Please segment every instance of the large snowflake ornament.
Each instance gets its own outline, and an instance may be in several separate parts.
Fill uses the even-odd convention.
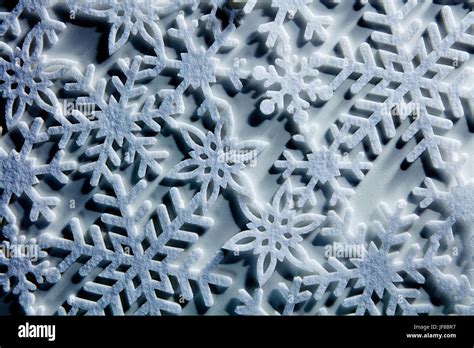
[[[357,279],[354,289],[363,288],[362,293],[347,298],[341,303],[345,307],[355,307],[355,313],[361,315],[367,312],[374,315],[384,313],[390,315],[395,314],[397,310],[406,315],[430,312],[431,305],[411,303],[419,294],[419,290],[399,286],[404,280],[400,272],[406,273],[419,284],[424,284],[425,278],[419,271],[425,269],[435,273],[438,267],[445,265],[451,261],[450,256],[417,256],[422,248],[417,244],[413,244],[404,256],[391,250],[395,246],[405,243],[411,235],[407,232],[403,232],[417,219],[416,215],[403,216],[402,211],[406,205],[405,201],[400,201],[396,211],[392,212],[386,204],[381,204],[381,210],[384,223],[375,220],[373,226],[381,243],[379,247],[371,240],[363,257],[350,260],[354,267],[350,268],[334,257],[329,258],[328,262],[335,270],[317,275],[305,277],[303,281],[306,285],[318,285],[315,297],[319,300],[332,282],[338,282],[334,292],[336,296],[340,295],[351,279]],[[380,301],[386,292],[390,298],[382,309],[377,304],[373,297],[374,293]]]
[[[116,75],[112,79],[112,84],[121,97],[117,100],[113,95],[105,96],[107,80],[100,79],[96,86],[91,85],[94,71],[93,65],[89,67],[82,80],[66,86],[69,91],[78,91],[88,94],[88,97],[77,97],[77,105],[90,106],[69,112],[75,122],[70,121],[67,117],[60,115],[57,118],[61,125],[52,127],[47,131],[52,135],[61,135],[60,148],[65,148],[74,133],[80,134],[76,141],[77,145],[84,146],[93,131],[97,130],[95,137],[101,143],[90,147],[86,151],[86,155],[91,158],[91,162],[80,167],[81,172],[92,171],[91,184],[96,186],[103,174],[108,178],[113,175],[108,165],[109,161],[115,166],[119,166],[122,161],[114,146],[124,147],[123,159],[129,163],[134,162],[138,153],[140,157],[139,166],[139,176],[143,178],[148,168],[159,175],[161,169],[158,162],[167,156],[167,151],[153,151],[148,148],[157,142],[155,137],[141,136],[138,132],[143,129],[137,123],[142,122],[155,132],[159,132],[162,127],[153,119],[159,116],[150,106],[155,102],[152,95],[143,106],[141,110],[137,110],[137,105],[129,102],[146,92],[147,88],[143,86],[135,86],[137,81],[153,76],[153,71],[149,69],[141,69],[142,58],[138,56],[131,61],[125,60],[119,60],[119,65],[126,77],[125,84]]]
[[[349,40],[345,39],[340,43],[344,58],[318,55],[319,62],[316,66],[326,66],[335,68],[338,73],[330,85],[333,89],[338,88],[345,79],[351,76],[360,76],[350,89],[353,94],[359,93],[370,81],[376,79],[380,80],[369,92],[379,98],[359,98],[355,100],[354,107],[365,112],[367,116],[345,114],[342,118],[343,124],[341,131],[348,146],[353,148],[365,138],[369,140],[372,151],[377,155],[383,150],[378,128],[379,123],[388,138],[396,136],[394,118],[399,118],[398,122],[410,118],[410,125],[403,133],[402,140],[406,142],[421,133],[421,141],[407,154],[407,160],[412,163],[426,151],[434,167],[444,168],[446,164],[442,153],[456,151],[460,145],[459,141],[437,134],[437,129],[448,130],[453,126],[452,121],[433,110],[445,111],[445,105],[441,96],[445,96],[456,118],[462,115],[462,100],[473,99],[472,89],[464,84],[467,74],[472,74],[472,70],[467,68],[455,78],[455,84],[446,79],[464,62],[469,59],[469,54],[456,48],[455,43],[472,45],[473,40],[469,30],[473,23],[474,18],[471,12],[457,23],[449,7],[442,7],[441,14],[447,34],[442,36],[437,25],[433,23],[428,26],[429,47],[423,36],[419,39],[416,48],[410,51],[405,43],[411,40],[417,33],[420,26],[417,19],[409,25],[404,24],[405,19],[416,4],[415,0],[406,2],[399,10],[393,1],[384,2],[382,6],[384,13],[367,12],[363,15],[367,22],[390,27],[391,34],[375,32],[371,35],[372,40],[383,47],[393,47],[395,53],[391,50],[379,49],[381,64],[378,64],[371,47],[365,42],[359,47],[364,62],[356,62]],[[451,65],[439,63],[442,61],[451,62]]]
[[[156,211],[161,233],[157,233],[152,219],[144,226],[137,229],[137,225],[151,209],[151,203],[147,200],[136,210],[131,207],[131,203],[146,186],[144,181],[139,182],[128,195],[118,176],[115,183],[115,197],[99,194],[93,198],[100,204],[113,206],[120,209],[120,215],[104,214],[101,219],[104,223],[120,227],[126,231],[126,235],[109,232],[111,248],[106,245],[99,226],[93,225],[90,229],[92,244],[87,243],[86,233],[82,228],[78,219],[73,219],[71,225],[73,240],[66,239],[47,234],[43,235],[41,246],[45,248],[52,248],[67,251],[68,255],[58,266],[59,271],[64,272],[83,256],[87,255],[90,259],[78,270],[81,276],[86,277],[102,262],[107,262],[108,266],[94,279],[85,283],[84,290],[101,296],[99,302],[73,295],[67,299],[66,309],[61,309],[61,313],[77,314],[83,312],[90,314],[103,314],[110,310],[112,314],[121,314],[128,313],[157,315],[163,312],[178,314],[181,310],[181,305],[168,297],[175,293],[187,302],[194,298],[191,281],[197,284],[206,306],[211,306],[213,301],[210,285],[228,287],[231,283],[231,278],[212,272],[222,258],[222,254],[217,254],[208,264],[201,268],[196,268],[196,263],[202,255],[201,249],[195,249],[180,265],[175,262],[182,249],[167,245],[172,241],[195,242],[198,237],[196,233],[188,230],[186,226],[192,225],[207,228],[212,224],[213,220],[195,214],[201,203],[197,195],[186,206],[176,188],[170,192],[177,216],[172,219],[164,205],[160,205]],[[107,286],[100,281],[102,277],[113,281],[113,285]],[[171,278],[176,279],[179,285],[178,289],[173,288]],[[126,303],[120,298],[123,291],[126,295]],[[163,298],[158,296],[157,292],[168,294]],[[139,300],[144,297],[144,304]]]

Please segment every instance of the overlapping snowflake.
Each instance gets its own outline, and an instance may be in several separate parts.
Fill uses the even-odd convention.
[[[474,96],[474,14],[469,0],[449,7],[427,2],[384,0],[346,2],[302,0],[241,1],[157,0],[19,0],[17,4],[6,3],[0,15],[0,96],[3,101],[0,146],[0,286],[3,300],[2,313],[51,314],[238,314],[242,315],[339,314],[406,315],[421,314],[473,314],[474,190],[472,116]],[[341,27],[340,17],[352,18],[354,26]],[[384,186],[386,175],[403,188]],[[384,171],[384,166],[395,163],[395,172]],[[82,56],[81,49],[96,53]],[[383,192],[393,192],[385,201]]]

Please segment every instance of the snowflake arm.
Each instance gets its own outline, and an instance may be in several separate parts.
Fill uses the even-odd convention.
[[[269,314],[264,310],[262,306],[264,290],[259,288],[254,291],[254,295],[253,297],[244,289],[239,289],[239,299],[243,304],[236,307],[235,312],[236,314],[245,316],[250,315],[258,315],[256,316],[265,315]]]

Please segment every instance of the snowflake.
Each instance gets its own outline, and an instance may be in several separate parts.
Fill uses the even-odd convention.
[[[283,184],[275,194],[271,205],[267,203],[264,207],[252,207],[252,203],[240,198],[239,203],[244,214],[250,221],[246,226],[250,229],[237,233],[222,248],[238,252],[252,250],[257,257],[257,276],[260,286],[264,284],[274,272],[278,261],[282,262],[286,260],[299,268],[309,271],[314,271],[316,262],[310,259],[305,249],[301,244],[303,237],[322,223],[324,217],[311,213],[298,214],[292,208],[293,204],[289,184]]]
[[[6,124],[9,129],[13,127],[23,115],[27,104],[32,106],[33,102],[39,107],[47,112],[54,114],[60,111],[60,106],[56,95],[51,88],[53,81],[65,77],[75,77],[80,73],[73,65],[72,61],[61,59],[49,59],[42,53],[43,47],[43,38],[45,34],[53,44],[58,40],[54,30],[63,28],[62,23],[58,22],[37,24],[26,36],[21,49],[17,46],[14,50],[4,42],[0,42],[0,90],[1,94],[7,101],[5,109]]]
[[[233,137],[233,127],[232,118],[228,116],[225,120],[221,118],[215,127],[214,133],[209,131],[206,134],[198,128],[188,124],[181,124],[179,130],[187,146],[192,150],[188,153],[191,157],[180,162],[167,175],[170,179],[185,180],[193,179],[200,184],[200,194],[206,207],[211,206],[216,201],[221,188],[226,189],[228,185],[232,190],[241,195],[251,195],[252,185],[242,169],[254,162],[267,143],[262,141],[250,140],[239,142]]]
[[[275,168],[284,168],[283,178],[288,179],[295,172],[303,170],[309,179],[308,183],[303,187],[295,187],[292,192],[300,198],[295,203],[301,208],[308,200],[312,205],[316,205],[316,198],[314,192],[318,184],[323,185],[328,183],[333,191],[329,201],[329,205],[334,205],[339,201],[347,205],[348,203],[348,198],[355,193],[352,189],[341,187],[337,180],[341,175],[341,170],[351,171],[355,175],[357,179],[362,180],[364,176],[364,171],[368,170],[372,167],[371,163],[364,161],[364,153],[360,151],[354,159],[350,159],[348,155],[342,157],[338,152],[338,148],[340,144],[340,139],[336,139],[328,148],[324,146],[320,148],[312,141],[309,135],[311,130],[304,135],[297,134],[293,138],[294,140],[308,146],[311,151],[305,155],[305,160],[302,161],[296,160],[290,151],[286,150],[282,153],[285,160],[279,160],[275,162]],[[331,129],[334,133],[336,128],[334,124]]]
[[[403,217],[402,212],[407,203],[403,200],[398,203],[397,211],[392,212],[386,204],[381,203],[381,211],[385,224],[376,221],[373,226],[381,242],[379,247],[371,240],[363,259],[350,259],[354,268],[348,268],[335,257],[330,257],[328,261],[335,271],[304,277],[303,281],[304,285],[319,285],[314,297],[319,300],[332,282],[338,282],[333,294],[339,297],[351,279],[357,279],[354,289],[363,288],[362,293],[347,297],[342,302],[342,307],[356,307],[356,314],[363,315],[366,311],[370,314],[377,315],[384,313],[388,315],[394,315],[398,308],[403,315],[414,315],[420,313],[428,313],[431,309],[431,305],[412,303],[412,300],[417,298],[420,291],[414,288],[405,288],[397,285],[405,280],[399,273],[404,272],[419,284],[423,284],[426,280],[419,270],[426,269],[434,274],[438,267],[448,264],[452,259],[448,256],[430,256],[418,257],[421,247],[417,244],[412,244],[406,254],[402,256],[390,249],[406,242],[410,237],[410,232],[404,232],[418,217],[413,214]],[[378,306],[373,295],[377,295],[380,301],[386,294],[390,297],[383,309]]]
[[[431,178],[427,178],[423,181],[426,188],[418,187],[413,190],[414,195],[422,198],[419,204],[422,209],[427,208],[435,202],[440,203],[444,206],[446,215],[443,220],[432,220],[426,226],[434,232],[430,238],[430,252],[434,252],[438,250],[441,238],[446,238],[448,243],[452,243],[454,239],[453,232],[453,226],[456,222],[462,225],[472,226],[474,223],[474,181],[464,179],[461,170],[468,157],[465,153],[462,157],[454,154],[451,158],[449,170],[452,174],[455,180],[455,184],[447,192],[439,190],[434,182]]]
[[[16,223],[16,218],[12,211],[9,209],[8,205],[13,195],[20,197],[24,194],[29,198],[32,204],[29,216],[31,221],[36,221],[41,213],[47,221],[51,221],[55,219],[55,215],[49,207],[57,205],[60,201],[58,197],[42,197],[34,186],[39,183],[38,176],[46,175],[50,175],[63,184],[68,183],[68,177],[62,172],[74,170],[76,166],[75,162],[70,161],[66,162],[60,162],[65,155],[64,151],[58,151],[49,164],[36,165],[34,158],[28,157],[34,145],[47,140],[48,136],[44,132],[40,132],[43,121],[38,118],[33,121],[30,130],[25,122],[20,122],[18,126],[24,139],[24,142],[19,153],[13,150],[8,154],[0,147],[0,188],[2,192],[0,204],[0,217],[4,217],[8,223]]]
[[[274,66],[270,65],[267,69],[262,66],[256,66],[253,70],[252,75],[257,80],[264,80],[264,87],[269,87],[275,84],[279,84],[279,90],[275,91],[271,90],[267,91],[266,96],[270,98],[263,100],[260,105],[260,110],[266,115],[270,114],[274,111],[276,106],[281,110],[284,106],[284,100],[286,95],[291,96],[291,101],[286,109],[290,114],[294,114],[295,121],[302,124],[308,117],[306,110],[311,104],[303,98],[309,98],[312,102],[318,98],[322,100],[327,100],[331,97],[332,92],[328,86],[323,86],[320,80],[314,78],[320,73],[312,67],[315,65],[311,56],[309,60],[305,57],[299,58],[296,55],[292,56],[285,56],[285,59],[275,58],[275,64],[285,70],[285,75],[280,76]],[[308,82],[308,79],[313,79]]]
[[[168,245],[172,240],[193,243],[199,238],[196,233],[188,230],[188,225],[207,228],[213,223],[212,219],[196,215],[200,202],[199,196],[195,196],[186,206],[177,189],[171,189],[171,198],[177,215],[172,219],[165,205],[159,205],[156,211],[161,233],[157,234],[153,220],[149,220],[145,227],[138,229],[137,225],[151,209],[151,202],[145,201],[136,210],[132,208],[132,202],[146,186],[146,182],[142,180],[128,193],[119,177],[115,177],[114,185],[115,197],[98,194],[93,197],[98,204],[113,206],[119,208],[121,215],[103,214],[101,218],[104,223],[120,227],[126,231],[126,235],[111,232],[107,234],[112,244],[112,249],[106,245],[99,226],[91,225],[90,232],[93,245],[85,240],[86,234],[81,227],[79,220],[75,218],[70,222],[74,240],[67,239],[49,234],[42,234],[41,244],[42,248],[51,248],[67,251],[68,255],[57,266],[61,274],[86,255],[89,259],[79,270],[79,275],[86,277],[104,260],[109,265],[103,269],[95,279],[85,283],[84,290],[102,297],[97,301],[75,295],[69,297],[65,306],[59,313],[75,315],[83,312],[94,315],[103,315],[109,311],[113,314],[123,314],[128,313],[158,315],[164,313],[180,314],[181,306],[170,298],[174,293],[186,302],[194,298],[191,281],[197,284],[205,305],[209,307],[213,302],[210,286],[227,287],[231,284],[231,278],[212,272],[223,256],[219,253],[202,268],[197,268],[196,263],[203,253],[200,249],[196,249],[180,264],[175,263],[182,249]],[[113,279],[113,285],[104,285],[99,279]],[[173,288],[171,278],[175,278],[179,286],[178,290]],[[122,302],[120,295],[123,291],[128,302]],[[157,296],[158,292],[166,293],[163,297]],[[145,300],[143,304],[141,298]]]
[[[382,152],[382,145],[377,127],[380,124],[388,138],[393,138],[396,133],[393,119],[398,117],[402,122],[411,115],[411,125],[403,132],[402,140],[407,142],[420,132],[422,139],[407,155],[407,160],[412,163],[426,150],[435,168],[443,168],[445,164],[441,150],[452,152],[459,148],[460,143],[456,140],[437,134],[435,129],[449,130],[453,124],[451,120],[432,113],[431,109],[445,111],[441,95],[445,94],[455,116],[459,118],[462,114],[461,100],[473,98],[473,89],[462,85],[468,74],[472,74],[472,69],[467,68],[455,78],[455,83],[448,82],[447,78],[465,61],[469,58],[469,54],[456,48],[455,43],[472,45],[472,36],[468,32],[474,20],[474,15],[470,13],[457,23],[449,7],[443,7],[441,14],[448,35],[442,36],[435,22],[429,25],[427,33],[432,49],[429,51],[423,37],[418,40],[418,44],[414,50],[409,50],[406,43],[417,34],[420,24],[418,20],[413,21],[411,25],[405,25],[404,20],[416,4],[416,0],[411,0],[398,9],[392,1],[385,1],[382,6],[384,13],[366,12],[363,17],[367,22],[390,28],[391,34],[376,32],[371,33],[372,40],[382,46],[393,46],[396,53],[388,50],[378,50],[383,66],[377,64],[373,52],[366,42],[359,47],[364,62],[356,62],[349,40],[343,39],[340,43],[344,58],[317,54],[314,60],[317,68],[332,67],[339,72],[329,85],[335,91],[349,76],[360,76],[350,89],[351,94],[359,93],[372,79],[381,80],[370,90],[371,94],[379,97],[380,102],[373,98],[357,99],[353,107],[365,111],[368,117],[348,114],[343,115],[341,133],[349,147],[353,148],[365,138],[369,140],[371,148],[376,155]],[[453,63],[451,65],[441,64],[442,59]],[[407,104],[405,96],[410,95],[411,101]],[[355,132],[351,133],[350,129],[355,127]]]
[[[112,77],[113,86],[120,95],[119,101],[111,94],[107,101],[105,95],[107,81],[103,79],[99,80],[96,87],[91,84],[95,67],[89,66],[82,80],[65,86],[70,91],[78,91],[88,94],[88,97],[77,97],[77,105],[89,106],[78,110],[74,110],[69,113],[75,118],[76,122],[69,121],[67,117],[59,115],[56,118],[62,125],[50,127],[47,132],[52,135],[61,135],[62,137],[59,143],[59,148],[65,148],[74,133],[80,133],[76,143],[80,146],[84,146],[92,131],[97,130],[96,137],[102,143],[89,147],[86,151],[87,156],[93,158],[98,156],[97,160],[92,159],[92,162],[81,166],[79,171],[84,172],[93,171],[90,181],[93,186],[97,185],[102,175],[109,178],[113,175],[108,163],[109,160],[115,167],[120,166],[122,161],[114,148],[115,144],[124,149],[124,158],[126,162],[133,163],[137,154],[140,156],[139,177],[143,177],[149,167],[154,173],[159,174],[161,169],[158,162],[169,154],[165,151],[153,151],[148,148],[157,142],[155,137],[143,137],[138,133],[143,129],[137,123],[142,122],[155,132],[159,132],[162,127],[153,119],[158,116],[156,110],[150,109],[155,100],[151,95],[143,106],[139,113],[136,105],[129,101],[144,94],[148,89],[144,86],[135,86],[137,81],[153,76],[153,71],[149,69],[140,70],[143,58],[137,55],[132,62],[121,59],[118,63],[127,79],[124,84],[117,76]],[[128,143],[124,148],[124,141]]]
[[[6,270],[0,272],[0,284],[4,292],[11,292],[19,298],[18,302],[27,315],[43,314],[46,309],[42,306],[37,306],[35,303],[36,299],[34,293],[37,289],[39,284],[46,282],[50,283],[54,283],[60,279],[60,272],[55,268],[50,266],[50,262],[43,259],[47,256],[47,252],[40,252],[36,240],[33,238],[29,240],[23,235],[18,236],[16,227],[11,227],[8,240],[3,242],[0,246],[0,266]]]

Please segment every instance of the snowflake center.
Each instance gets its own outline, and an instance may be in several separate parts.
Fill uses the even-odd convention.
[[[204,174],[209,175],[217,179],[222,180],[228,171],[232,172],[238,170],[238,166],[236,167],[237,162],[233,154],[233,150],[227,145],[222,145],[220,142],[212,141],[206,146],[206,152],[199,152],[194,155],[202,164],[204,168]]]
[[[299,94],[303,89],[303,85],[304,83],[303,79],[298,72],[291,70],[287,72],[287,73],[284,77],[281,84],[283,89],[287,94],[292,95],[294,96]]]
[[[376,289],[379,295],[382,295],[382,291],[381,287],[385,288],[387,285],[392,283],[393,275],[391,268],[391,261],[388,255],[382,251],[376,250],[370,250],[366,255],[360,267],[361,273],[364,278],[366,288]]]
[[[289,226],[289,221],[288,217],[280,216],[277,214],[270,213],[263,219],[263,223],[257,227],[257,231],[263,233],[262,244],[264,246],[268,245],[271,249],[271,250],[280,251],[285,247],[288,247],[289,243],[293,237],[293,235]]]
[[[35,89],[35,86],[41,82],[41,79],[37,77],[35,72],[37,68],[37,64],[34,62],[33,58],[31,63],[24,62],[22,58],[17,56],[14,59],[8,70],[6,70],[6,74],[10,76],[11,80],[10,88],[25,97],[29,97],[33,89]]]
[[[457,186],[452,189],[452,193],[449,199],[448,206],[455,218],[462,220],[466,222],[474,222],[474,183],[470,183],[464,186]]]
[[[130,135],[134,128],[134,122],[130,115],[131,111],[129,108],[125,108],[118,103],[112,102],[106,110],[97,113],[97,116],[100,121],[101,125],[101,129],[98,135],[101,136],[106,135],[112,137],[120,144],[123,142],[123,139]]]
[[[20,196],[25,190],[33,185],[35,180],[35,176],[32,165],[32,161],[24,160],[17,154],[12,153],[6,158],[0,159],[0,188],[13,192],[16,196]]]
[[[213,60],[208,57],[202,48],[199,53],[192,53],[190,52],[181,54],[182,60],[182,65],[181,69],[177,75],[181,77],[194,88],[198,88],[199,87],[216,81],[215,76],[215,64]]]
[[[337,156],[333,152],[326,150],[317,151],[306,156],[309,160],[308,169],[308,174],[312,176],[317,178],[323,184],[332,178],[339,176],[340,172],[338,166]]]

